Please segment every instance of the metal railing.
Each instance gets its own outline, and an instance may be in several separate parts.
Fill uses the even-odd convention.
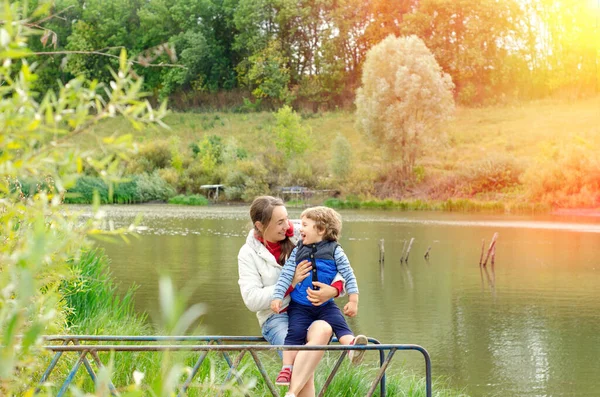
[[[375,339],[369,337],[369,345],[345,345],[281,346],[265,344],[264,337],[248,336],[121,336],[99,335],[55,335],[45,337],[45,342],[58,344],[47,344],[44,348],[55,353],[54,356],[39,382],[40,386],[46,382],[64,353],[77,352],[79,356],[56,396],[63,396],[83,363],[92,380],[96,381],[96,375],[87,356],[92,358],[98,368],[102,368],[103,364],[97,352],[138,352],[197,351],[201,353],[190,373],[180,388],[178,396],[185,395],[208,353],[212,351],[221,352],[230,369],[223,383],[228,382],[233,375],[241,385],[242,381],[237,373],[237,368],[246,353],[250,354],[272,395],[276,397],[280,395],[267,373],[257,353],[264,351],[291,350],[311,350],[340,351],[341,354],[317,396],[322,397],[335,376],[349,350],[379,351],[380,367],[368,391],[367,396],[372,396],[379,385],[381,397],[386,396],[385,372],[397,350],[417,350],[425,357],[426,385],[426,396],[431,397],[431,363],[429,354],[422,346],[411,344],[381,344]],[[169,344],[154,344],[132,345],[114,344],[106,345],[99,342],[161,342]],[[118,395],[117,390],[112,383],[108,383],[112,395]],[[202,345],[190,344],[177,344],[182,342],[206,342]],[[232,362],[228,352],[239,352]],[[250,342],[254,344],[232,344],[231,343]],[[332,342],[338,342],[335,337]],[[39,386],[36,393],[40,390]]]

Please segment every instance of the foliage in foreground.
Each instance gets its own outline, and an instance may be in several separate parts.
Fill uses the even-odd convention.
[[[118,71],[111,71],[111,83],[105,86],[81,77],[71,80],[56,91],[36,92],[33,87],[36,80],[35,67],[27,61],[32,54],[27,45],[29,38],[39,33],[34,22],[23,17],[40,18],[47,9],[43,7],[30,13],[18,3],[4,0],[0,12],[0,51],[2,62],[0,69],[0,196],[0,306],[0,395],[21,395],[31,388],[32,375],[41,370],[41,334],[63,333],[66,321],[66,308],[59,291],[61,285],[72,276],[67,265],[69,260],[77,260],[91,233],[102,233],[106,221],[101,213],[83,222],[66,212],[61,202],[67,188],[74,185],[85,167],[100,175],[109,186],[121,179],[119,164],[128,151],[131,136],[115,135],[101,139],[90,133],[90,127],[104,119],[122,116],[138,129],[147,124],[161,124],[166,111],[166,104],[157,110],[141,98],[142,81],[135,77],[125,52],[121,53]],[[90,139],[96,139],[96,148],[101,155],[81,151],[73,143],[73,137],[87,134]],[[18,180],[42,179],[45,184],[27,196],[20,190]]]

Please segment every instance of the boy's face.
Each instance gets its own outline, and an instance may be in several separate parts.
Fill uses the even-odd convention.
[[[312,244],[317,243],[323,240],[324,231],[319,231],[316,226],[314,221],[306,217],[302,217],[301,222],[300,235],[304,244]]]

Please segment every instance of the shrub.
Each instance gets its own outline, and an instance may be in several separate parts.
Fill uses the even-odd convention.
[[[166,169],[162,169],[158,170],[158,175],[167,183],[171,186],[173,187],[177,187],[179,183],[180,174],[178,170],[174,168],[164,168]]]
[[[168,202],[170,204],[186,205],[197,206],[204,206],[209,204],[209,200],[205,197],[200,195],[193,195],[187,196],[183,195],[179,195],[169,199]]]
[[[93,202],[94,192],[98,192],[99,198],[101,204],[113,204],[111,203],[124,204],[139,203],[158,200],[165,201],[175,194],[175,190],[156,173],[150,174],[135,175],[123,181],[114,184],[112,199],[109,196],[109,187],[101,178],[85,176],[78,179],[75,186],[69,190],[65,197],[64,202],[68,204],[89,204]]]
[[[541,159],[526,171],[522,179],[527,188],[529,197],[532,201],[539,202],[558,207],[596,207],[600,205],[600,156],[597,151],[591,150],[584,145],[570,145],[561,150],[556,150],[547,158]]]
[[[279,109],[274,115],[276,123],[274,130],[276,137],[275,144],[278,150],[282,152],[287,160],[301,155],[310,147],[310,128],[306,127],[301,124],[301,118],[291,107],[286,105]]]
[[[144,174],[137,176],[135,180],[136,184],[136,198],[137,202],[162,201],[166,201],[176,193],[173,187],[163,180],[157,172],[152,173],[154,174]]]
[[[151,141],[142,146],[137,154],[132,158],[127,167],[127,172],[130,174],[150,173],[157,169],[166,168],[172,166],[172,154],[171,143],[167,140],[158,140],[156,141]]]
[[[463,183],[462,191],[469,196],[473,196],[480,193],[493,192],[498,192],[515,186],[519,184],[519,180],[524,168],[511,157],[501,156],[493,156],[472,164],[459,174]]]
[[[64,202],[70,204],[88,204],[93,202],[94,191],[97,191],[101,201],[101,203],[108,203],[108,188],[105,182],[101,178],[87,176],[83,176],[77,180],[76,184],[73,188],[69,189],[65,195]]]

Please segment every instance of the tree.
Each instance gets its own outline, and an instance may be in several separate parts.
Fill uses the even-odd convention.
[[[449,75],[443,72],[430,51],[421,40],[415,36],[397,38],[391,35],[368,51],[362,74],[362,86],[357,90],[356,107],[356,118],[357,128],[384,147],[392,164],[400,163],[400,178],[412,179],[412,170],[418,155],[426,138],[434,137],[439,125],[453,113],[454,104],[452,93],[453,84]]]
[[[513,63],[505,61],[509,54],[516,51],[516,44],[521,38],[520,31],[517,27],[522,18],[522,12],[518,0],[497,0],[423,0],[412,12],[404,16],[401,32],[404,35],[416,35],[424,41],[444,71],[450,75],[456,87],[457,98],[459,102],[467,104],[480,103],[499,94],[500,90],[507,87],[502,86],[499,76],[506,73]]]
[[[274,115],[276,122],[275,131],[276,135],[275,144],[277,149],[284,154],[285,159],[288,161],[295,157],[301,156],[310,146],[310,127],[303,127],[301,121],[301,117],[290,107],[286,105],[279,109]]]

